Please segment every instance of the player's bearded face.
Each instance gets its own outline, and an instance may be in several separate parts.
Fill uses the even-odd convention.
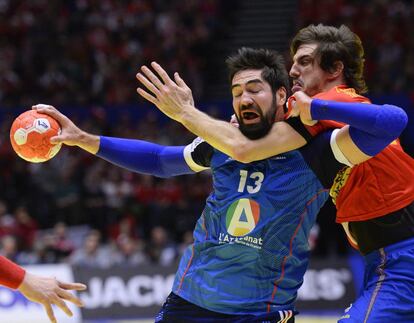
[[[241,105],[239,111],[239,112],[236,116],[239,126],[240,131],[247,137],[253,140],[258,139],[265,136],[269,132],[272,127],[276,117],[276,95],[273,95],[272,104],[266,109],[264,109],[265,113],[263,111],[257,104],[253,102],[248,105]],[[250,122],[250,120],[254,120],[254,122]]]

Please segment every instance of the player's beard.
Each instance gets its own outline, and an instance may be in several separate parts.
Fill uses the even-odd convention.
[[[244,135],[250,139],[255,140],[263,137],[268,134],[273,125],[275,121],[276,115],[276,97],[274,94],[271,106],[265,116],[261,109],[257,105],[253,104],[248,107],[249,109],[253,109],[259,114],[260,118],[260,122],[253,124],[245,124],[242,117],[241,119],[236,113],[236,117],[239,124],[239,129]]]

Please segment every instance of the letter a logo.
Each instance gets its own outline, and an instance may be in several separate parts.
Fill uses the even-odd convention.
[[[260,215],[260,206],[256,201],[243,198],[232,203],[229,208],[226,215],[226,225],[228,233],[234,236],[239,237],[244,236],[251,232],[256,226],[258,222]]]

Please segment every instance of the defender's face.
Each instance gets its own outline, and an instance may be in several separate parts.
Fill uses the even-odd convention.
[[[320,65],[317,58],[315,58],[315,49],[317,48],[317,44],[304,44],[299,47],[293,58],[293,64],[289,73],[293,80],[292,92],[294,93],[299,90],[303,91],[310,96],[313,96],[323,91],[328,79],[328,73],[321,69]]]
[[[233,105],[234,111],[239,123],[240,130],[247,136],[252,139],[256,139],[265,135],[270,129],[276,117],[276,111],[280,111],[283,118],[283,109],[277,109],[278,99],[277,94],[272,92],[271,86],[261,76],[262,70],[243,70],[235,74],[232,81],[232,89]]]

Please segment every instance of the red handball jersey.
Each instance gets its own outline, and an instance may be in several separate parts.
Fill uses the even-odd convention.
[[[367,220],[380,217],[403,208],[410,204],[414,199],[414,159],[404,152],[398,141],[394,141],[380,153],[367,161],[351,168],[344,166],[343,170],[336,177],[331,191],[331,195],[337,208],[337,216],[336,220],[338,223]],[[369,99],[357,94],[354,89],[343,86],[337,86],[330,90],[319,94],[313,97],[319,99],[344,102],[370,103]],[[307,127],[308,131],[314,136],[325,129],[343,127],[342,123],[327,120],[323,120],[311,127]]]
[[[0,255],[0,285],[2,285],[13,289],[17,289],[23,281],[25,274],[25,270],[16,264],[12,262],[6,258]]]

